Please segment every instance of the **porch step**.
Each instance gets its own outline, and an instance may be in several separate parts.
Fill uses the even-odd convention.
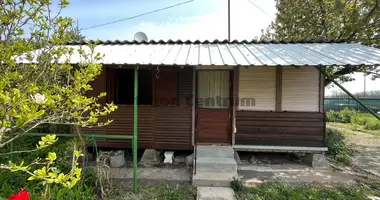
[[[200,158],[204,157],[219,158],[230,158],[234,159],[234,151],[232,147],[230,146],[207,146],[201,145],[197,147],[197,157]]]
[[[194,175],[193,174],[193,178],[192,182],[193,186],[204,186],[223,187],[230,187],[231,180],[232,182],[234,178],[238,178],[238,174],[237,173],[217,172],[199,172]]]
[[[238,178],[237,169],[237,164],[234,158],[234,149],[230,146],[197,146],[196,163],[196,168],[195,173],[193,176],[193,186],[204,186],[225,187],[229,187],[232,180],[233,182],[233,177]]]
[[[230,172],[232,173],[237,172],[237,164],[234,158],[224,158],[204,157],[197,157],[196,164],[196,172]]]

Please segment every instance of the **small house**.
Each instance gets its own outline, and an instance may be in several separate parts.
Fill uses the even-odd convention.
[[[188,150],[199,144],[214,145],[227,145],[241,151],[291,151],[322,152],[327,150],[325,143],[325,133],[326,119],[324,111],[324,77],[319,70],[323,70],[327,66],[371,66],[380,64],[380,50],[359,44],[327,41],[273,42],[223,41],[157,41],[141,42],[140,41],[102,41],[95,46],[95,51],[105,55],[102,62],[104,68],[103,72],[92,84],[93,88],[92,95],[106,92],[107,96],[102,102],[114,102],[119,108],[106,118],[114,120],[110,125],[104,127],[83,129],[83,133],[116,134],[133,135],[134,70],[138,67],[138,147],[145,149]],[[131,140],[105,139],[98,139],[98,146],[124,148],[131,147]],[[85,47],[87,43],[80,42],[68,44],[74,48]],[[73,57],[72,63],[80,62]]]

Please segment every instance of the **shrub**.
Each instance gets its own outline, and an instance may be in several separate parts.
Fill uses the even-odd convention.
[[[358,111],[352,110],[348,108],[345,108],[339,111],[330,110],[326,115],[327,115],[327,121],[330,122],[351,123],[351,118],[355,116],[360,112]]]
[[[356,125],[360,125],[362,126],[366,124],[368,120],[368,118],[363,116],[363,114],[358,114],[351,118],[351,123]]]
[[[244,186],[243,182],[241,180],[237,179],[236,179],[234,176],[233,181],[231,181],[230,186],[233,190],[237,192],[243,190]]]
[[[327,112],[326,115],[326,121],[329,122],[338,122],[339,120],[339,112],[337,111],[331,110]]]
[[[332,129],[327,129],[327,134],[326,145],[328,149],[327,155],[331,156],[333,159],[337,161],[342,163],[347,164],[350,162],[350,157],[352,154],[352,150],[348,147],[344,141],[344,137],[338,130]]]
[[[373,118],[371,118],[371,120],[370,118],[364,126],[365,129],[370,130],[380,130],[380,120]]]
[[[380,130],[380,120],[376,119],[375,117],[368,113],[360,113],[351,118],[351,123],[355,125],[365,126],[364,127],[364,129],[371,130]]]
[[[59,170],[66,171],[71,169],[72,159],[73,142],[78,145],[77,139],[69,139],[62,136],[55,144],[37,151],[24,153],[14,154],[13,159],[14,162],[18,163],[22,161],[30,162],[37,157],[45,157],[48,152],[56,152],[57,158],[55,162],[55,165]],[[40,194],[44,191],[44,187],[39,181],[27,181],[29,175],[21,172],[12,172],[8,170],[0,169],[0,199],[7,198],[11,195],[25,188],[30,192],[31,199],[35,199],[38,200],[42,198]],[[83,169],[81,180],[72,189],[65,188],[60,185],[52,184],[49,194],[50,194],[50,199],[61,199],[63,200],[76,199],[80,200],[95,199],[97,193],[97,189],[95,186],[94,174],[88,169]],[[26,150],[35,148],[36,143],[39,141],[39,137],[29,136],[23,136],[14,142],[14,151]],[[8,162],[9,156],[0,156],[0,163],[4,163]],[[8,147],[0,149],[0,154],[5,153],[11,150]]]

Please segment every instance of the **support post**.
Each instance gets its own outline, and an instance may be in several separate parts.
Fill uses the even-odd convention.
[[[281,67],[276,67],[276,101],[276,109],[275,107],[276,112],[281,112],[282,110],[282,78],[283,68]]]
[[[232,73],[233,73],[232,88],[232,109],[232,131],[231,129],[232,135],[232,145],[235,145],[236,124],[236,109],[239,103],[237,88],[238,76],[238,67],[236,66],[234,66]]]
[[[133,192],[136,192],[137,182],[137,150],[138,130],[138,71],[139,67],[138,64],[135,68],[134,75],[134,128],[133,147]]]
[[[196,99],[196,68],[194,67],[192,67],[193,71],[192,83],[192,98],[191,102],[192,108],[192,145],[194,146],[196,145],[195,136],[195,127],[196,113],[195,109]]]
[[[371,109],[364,104],[357,98],[347,90],[340,84],[331,77],[325,70],[320,68],[321,67],[316,67],[318,70],[330,80],[341,89],[348,95],[353,99],[360,105],[362,106],[370,113],[376,118],[379,120],[380,120],[380,116],[378,115]]]

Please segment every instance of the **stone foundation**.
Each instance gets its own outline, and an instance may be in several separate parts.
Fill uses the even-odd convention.
[[[159,164],[161,161],[161,159],[160,152],[154,149],[146,149],[141,159],[139,164],[145,167],[151,167],[151,166]]]
[[[329,166],[329,164],[324,155],[325,154],[309,153],[308,153],[302,158],[302,162],[307,165],[312,167],[319,168],[325,168]]]

